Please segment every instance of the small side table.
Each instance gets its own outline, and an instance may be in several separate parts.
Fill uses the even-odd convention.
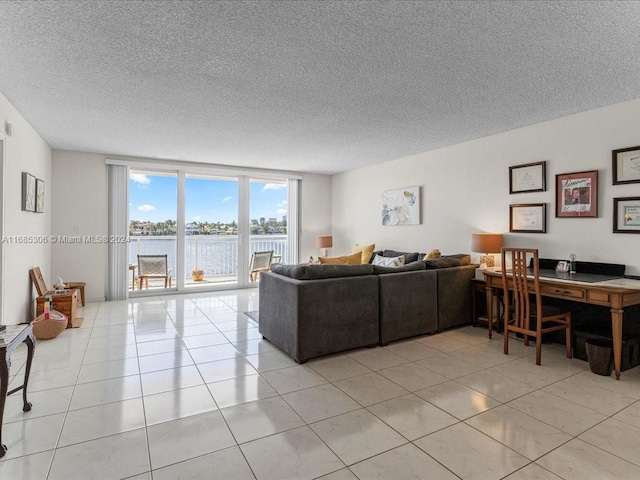
[[[86,283],[84,282],[68,282],[66,288],[73,289],[78,289],[80,292],[81,302],[82,306],[85,306],[85,289]]]
[[[35,348],[35,339],[31,324],[20,324],[22,325],[6,326],[5,330],[0,331],[0,458],[5,455],[7,448],[2,442],[2,424],[6,397],[20,390],[23,390],[23,412],[31,411],[32,405],[27,400],[27,386]],[[22,342],[26,343],[28,351],[24,380],[24,384],[8,392],[9,375],[9,371],[11,364],[11,354]]]
[[[136,264],[129,264],[129,269],[132,273],[132,290],[135,290],[135,270],[137,269],[138,265]]]
[[[474,327],[479,323],[488,324],[488,320],[486,304],[486,281],[475,278],[471,280],[472,284],[472,323]],[[492,324],[496,326],[496,331],[499,331],[500,323],[502,317],[500,305],[502,305],[502,297],[501,292],[494,291],[493,297],[499,299],[499,305],[496,311],[498,315],[493,317]],[[489,338],[492,337],[490,329],[489,331]]]

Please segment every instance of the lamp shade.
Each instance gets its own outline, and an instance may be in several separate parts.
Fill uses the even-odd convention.
[[[503,235],[495,233],[472,233],[472,240],[471,249],[473,252],[484,253],[496,253],[500,252],[503,245]]]
[[[320,236],[316,236],[316,247],[319,248],[331,248],[332,246],[332,236],[330,235],[318,235]]]

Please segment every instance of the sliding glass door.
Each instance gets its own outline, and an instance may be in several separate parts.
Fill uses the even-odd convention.
[[[286,180],[278,180],[251,178],[249,182],[249,254],[252,255],[256,252],[272,252],[272,263],[289,263],[288,249],[288,189]],[[249,280],[253,282],[259,281],[259,274],[249,271]]]
[[[150,290],[163,290],[175,287],[174,283],[177,269],[177,174],[160,172],[131,170],[129,177],[129,244],[128,267],[131,274],[131,291]]]
[[[130,237],[128,263],[129,281],[129,293],[135,295],[169,290],[188,291],[255,285],[259,280],[259,273],[252,272],[252,254],[256,252],[272,252],[272,262],[295,263],[297,244],[293,233],[290,207],[292,181],[285,178],[267,178],[209,173],[195,169],[163,172],[159,170],[130,169],[129,182],[129,229]],[[146,271],[140,262],[146,255],[154,255],[165,261],[167,274]]]
[[[204,285],[234,285],[238,283],[238,264],[239,258],[238,237],[239,187],[237,178],[185,174],[185,243],[184,269],[185,287],[192,287]]]

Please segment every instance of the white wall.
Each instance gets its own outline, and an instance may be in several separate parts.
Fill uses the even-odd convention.
[[[299,262],[307,262],[310,256],[316,257],[320,254],[319,249],[315,247],[315,236],[320,235],[331,234],[331,177],[326,175],[317,175],[305,174],[302,182],[301,195],[301,218],[300,251]]]
[[[124,159],[118,156],[69,151],[53,150],[53,235],[107,235],[107,177],[105,159]],[[107,264],[107,247],[103,244],[66,244],[58,243],[53,246],[52,272],[55,277],[60,276],[67,281],[87,281],[86,293],[87,301],[104,300],[106,294]],[[331,231],[331,177],[324,175],[303,174],[301,191],[300,256],[301,261],[312,255],[316,256],[315,235]],[[156,164],[166,162],[150,159],[128,158],[135,161],[150,161]]]
[[[107,254],[107,244],[85,239],[80,243],[65,243],[64,237],[98,237],[107,235],[107,183],[105,159],[104,155],[88,153],[54,150],[52,157],[52,202],[53,206],[52,235],[59,240],[52,247],[51,271],[54,278],[60,277],[65,281],[79,281],[86,282],[85,293],[87,301],[99,301],[105,299]]]
[[[568,258],[569,253],[576,253],[578,260],[627,264],[627,274],[640,275],[640,236],[632,234],[612,234],[613,197],[640,196],[640,184],[612,186],[612,150],[640,145],[640,99],[626,102],[463,143],[433,151],[335,175],[332,182],[332,223],[335,254],[349,252],[355,243],[375,242],[378,249],[388,248],[404,251],[428,251],[437,247],[444,253],[470,252],[471,232],[505,232],[505,246],[531,246],[539,249],[541,257]],[[598,218],[555,218],[555,174],[598,170]],[[416,185],[422,186],[422,225],[383,227],[381,223],[381,195],[384,190]],[[547,234],[509,233],[509,205],[518,203],[547,203]],[[534,162],[547,160],[547,192],[509,194],[509,166]],[[477,261],[479,254],[473,254],[471,258]]]
[[[50,278],[51,248],[49,242],[35,240],[49,237],[51,224],[51,149],[35,130],[1,93],[0,95],[0,128],[4,133],[5,121],[14,125],[14,136],[4,136],[4,175],[2,180],[3,218],[2,271],[3,269],[2,316],[0,323],[10,325],[30,321],[31,317],[32,300],[36,295],[31,283],[28,271],[32,268],[39,266],[47,282]],[[45,181],[45,213],[25,212],[21,210],[22,172],[28,172],[37,178]],[[14,243],[19,239],[31,239],[33,243]]]

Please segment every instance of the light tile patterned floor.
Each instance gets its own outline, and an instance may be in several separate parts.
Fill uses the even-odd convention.
[[[353,351],[314,360],[300,366],[260,336],[256,324],[241,312],[258,310],[258,292],[254,289],[158,297],[87,305],[83,310],[84,324],[52,340],[38,342],[29,388],[33,409],[23,414],[20,394],[7,398],[2,441],[10,448],[0,463],[1,480],[179,479],[274,480],[321,478],[325,480],[500,479],[518,480],[547,479],[639,479],[640,467],[640,368],[623,372],[621,382],[591,374],[585,361],[565,359],[562,346],[544,345],[541,366],[534,365],[534,348],[512,339],[510,355],[502,355],[502,336],[489,340],[484,329],[467,327],[375,348]],[[14,353],[10,388],[21,383],[27,349],[23,347]]]

